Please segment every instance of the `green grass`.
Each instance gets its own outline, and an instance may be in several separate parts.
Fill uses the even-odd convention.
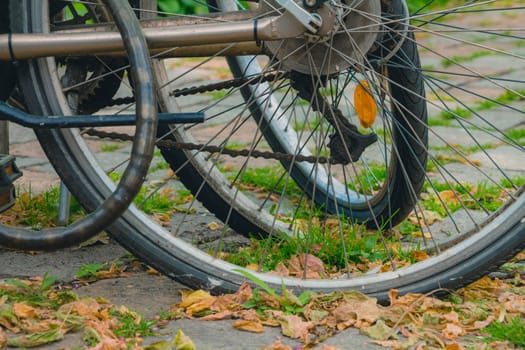
[[[224,90],[221,90],[217,91],[213,91],[208,94],[211,96],[212,100],[216,101],[224,99],[228,94],[228,91]]]
[[[94,263],[92,264],[84,264],[80,267],[76,273],[76,277],[80,279],[88,279],[96,277],[98,272],[107,267],[107,263]]]
[[[22,192],[20,188],[18,190],[16,202],[14,206],[4,213],[1,221],[5,224],[31,227],[36,230],[57,225],[60,191],[59,187],[53,187],[39,194],[34,194],[31,190]],[[71,198],[70,211],[70,223],[74,221],[80,217],[85,215],[85,212],[78,202],[73,198]]]
[[[122,145],[117,143],[113,143],[109,144],[105,144],[101,145],[100,150],[103,152],[111,152],[119,149],[122,148]]]
[[[473,52],[468,55],[460,56],[453,56],[449,58],[442,60],[441,63],[442,66],[447,67],[457,64],[465,63],[466,62],[470,62],[478,58],[495,54],[495,52],[491,51],[475,51],[477,52]]]
[[[305,253],[312,254],[323,261],[328,271],[335,269],[344,271],[348,261],[358,264],[365,262],[389,262],[388,257],[381,239],[382,231],[369,232],[364,225],[351,224],[349,220],[341,217],[342,232],[339,228],[339,224],[335,227],[325,226],[321,220],[317,223],[310,223],[310,232],[307,237],[299,233],[293,237],[284,236],[279,238],[274,237],[263,240],[252,239],[249,247],[235,248],[226,256],[226,260],[241,266],[246,266],[250,264],[256,264],[264,271],[274,270],[279,263],[285,262],[292,257]],[[410,252],[399,249],[397,253],[400,259],[409,259]],[[394,238],[390,243],[395,245],[397,241]]]
[[[265,167],[248,168],[237,181],[239,184],[246,185],[252,185],[265,192],[272,192],[278,195],[283,194],[300,196],[302,192],[295,182],[289,177],[285,169],[280,166],[269,166]],[[233,181],[233,178],[229,179]]]
[[[524,99],[523,97],[525,94],[525,90],[517,90],[516,92],[506,91],[500,95],[494,98],[493,101],[489,100],[478,101],[470,108],[471,109],[459,106],[453,109],[445,110],[440,112],[439,117],[440,117],[446,120],[450,120],[460,118],[469,118],[477,112],[488,110],[498,107],[503,105],[503,106],[515,101],[520,101]]]
[[[175,211],[183,211],[184,209],[180,208],[180,205],[187,203],[191,194],[187,194],[188,190],[172,191],[171,189],[161,190],[156,190],[147,186],[143,186],[135,198],[134,203],[143,211],[148,214],[171,214]]]
[[[498,341],[507,341],[521,348],[525,346],[525,322],[519,314],[508,322],[492,322],[489,326],[484,329],[484,333],[488,334],[487,342]]]
[[[428,118],[427,122],[428,126],[432,127],[437,126],[450,126],[451,124],[450,118],[448,119],[442,119],[432,118]]]
[[[125,338],[130,338],[152,336],[156,334],[154,329],[158,323],[154,320],[146,320],[141,316],[134,312],[129,311],[125,312],[115,310],[111,312],[115,315],[118,321],[118,325],[114,331],[115,335]]]
[[[380,189],[382,185],[386,178],[386,174],[387,170],[384,164],[374,163],[367,163],[368,168],[361,170],[357,177],[354,178],[352,182],[347,183],[348,188],[357,192],[364,194],[372,194],[376,191]]]
[[[517,129],[512,129],[505,132],[506,137],[512,142],[516,142],[523,146],[525,146],[525,128],[515,128]]]
[[[472,116],[473,115],[473,111],[469,109],[462,107],[457,107],[449,110],[445,110],[440,112],[439,117],[440,117],[446,120],[451,120],[459,118],[468,118]]]

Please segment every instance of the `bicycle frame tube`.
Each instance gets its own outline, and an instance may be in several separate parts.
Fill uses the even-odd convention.
[[[147,25],[143,25],[143,30],[150,49],[155,53],[165,51],[177,56],[221,54],[254,54],[262,52],[260,42],[294,38],[304,33],[305,27],[288,13],[278,16],[266,17],[255,20],[242,20],[231,22],[200,23],[188,25],[187,23],[178,25],[177,21],[155,20],[147,21]],[[103,55],[103,54],[114,55],[124,54],[122,41],[120,35],[109,26],[93,26],[93,30],[89,31],[85,28],[76,30],[37,34],[10,34],[0,35],[0,61],[11,61],[50,56]]]

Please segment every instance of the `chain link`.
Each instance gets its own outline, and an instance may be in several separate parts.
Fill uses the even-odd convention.
[[[279,152],[263,151],[252,149],[247,149],[235,150],[220,146],[182,142],[163,139],[156,142],[158,148],[170,150],[191,150],[209,153],[216,153],[233,157],[248,157],[268,159],[272,159],[287,162],[305,162],[321,164],[336,163],[334,159],[322,156],[307,156],[299,154],[291,154]],[[244,78],[236,78],[217,83],[209,84],[174,90],[170,92],[170,96],[177,97],[239,87],[258,84],[263,82],[274,81],[285,77],[289,74],[285,72],[273,72],[257,76]],[[125,133],[107,132],[91,128],[82,130],[82,134],[100,138],[106,138],[123,141],[134,141],[134,136]],[[130,104],[134,102],[134,97],[125,97],[112,100],[107,106]]]
[[[222,155],[226,155],[232,157],[248,157],[270,159],[287,162],[304,162],[322,164],[336,164],[337,162],[330,158],[322,156],[307,156],[299,154],[292,154],[279,152],[263,151],[252,149],[248,149],[234,150],[221,146],[200,144],[176,141],[163,139],[156,142],[156,146],[161,149],[172,150],[192,150],[209,153],[218,153]],[[109,138],[113,140],[126,141],[134,141],[134,136],[125,133],[107,132],[91,128],[82,130],[82,134],[102,138]]]

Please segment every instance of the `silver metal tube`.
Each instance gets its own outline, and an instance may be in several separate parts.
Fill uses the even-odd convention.
[[[231,43],[277,40],[296,37],[304,32],[304,27],[294,18],[286,14],[281,16],[267,17],[252,21],[221,22],[204,24],[143,28],[150,50],[201,45],[211,45]],[[122,41],[118,32],[95,30],[91,32],[77,32],[41,34],[14,34],[0,35],[0,60],[8,61],[28,59],[49,56],[67,56],[90,55],[119,52],[123,50]]]

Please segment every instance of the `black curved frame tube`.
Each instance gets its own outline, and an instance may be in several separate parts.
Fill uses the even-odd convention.
[[[6,120],[28,128],[39,129],[70,128],[95,127],[121,126],[136,125],[136,118],[135,114],[101,115],[94,115],[56,116],[39,116],[26,113],[0,100],[0,120]],[[158,123],[171,124],[196,123],[202,123],[205,118],[204,113],[195,112],[187,113],[158,113]]]

